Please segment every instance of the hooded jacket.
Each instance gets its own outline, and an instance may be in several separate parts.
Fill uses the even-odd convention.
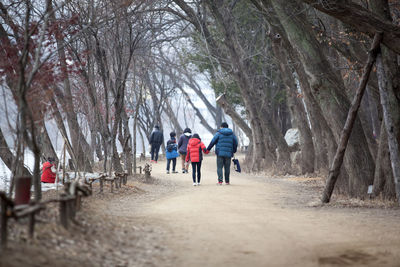
[[[157,146],[160,146],[163,142],[163,134],[159,129],[155,129],[151,134],[149,141],[149,144]]]
[[[166,150],[166,157],[167,159],[171,159],[179,157],[179,155],[177,151],[177,147],[176,140],[173,136],[167,143]],[[170,147],[172,148],[172,151],[168,151],[169,146]]]
[[[191,135],[188,135],[182,134],[179,139],[178,144],[178,150],[180,154],[186,154],[187,152],[187,148],[189,140],[191,137]]]
[[[55,165],[53,164],[48,161],[43,164],[41,180],[41,182],[51,183],[55,183],[56,173],[55,174],[52,170],[52,167]]]
[[[233,154],[236,153],[237,149],[238,141],[232,130],[229,128],[222,128],[218,130],[218,131],[211,141],[208,147],[207,148],[208,151],[211,150],[214,145],[216,145],[215,151],[217,155],[217,156],[226,157],[233,157]]]
[[[207,151],[205,146],[203,142],[201,142],[201,140],[197,138],[191,138],[188,143],[187,149],[186,162],[190,161],[193,162],[198,162],[202,161],[203,157],[202,154],[202,150],[207,154],[210,152],[208,151]]]

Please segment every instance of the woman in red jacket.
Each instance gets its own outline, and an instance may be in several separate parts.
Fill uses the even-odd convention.
[[[55,161],[54,158],[49,157],[47,161],[43,164],[42,174],[41,178],[41,182],[48,183],[55,183],[56,175],[56,167],[54,161]]]
[[[202,151],[207,154],[210,152],[206,150],[206,148],[204,144],[201,140],[198,134],[194,134],[188,143],[187,149],[186,162],[192,161],[191,162],[192,166],[192,170],[193,186],[195,186],[200,185],[201,171],[200,172],[201,167],[201,163],[203,158]],[[196,171],[197,173],[197,183],[196,180]]]

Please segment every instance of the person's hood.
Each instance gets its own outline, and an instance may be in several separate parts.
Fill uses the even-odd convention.
[[[51,162],[47,161],[43,163],[43,167],[47,168],[53,165]]]
[[[223,129],[219,129],[218,132],[226,136],[232,135],[233,133],[232,129],[228,128],[221,128]]]
[[[196,145],[200,143],[202,141],[200,139],[196,138],[191,138],[189,141],[189,145]]]
[[[191,135],[191,133],[187,132],[185,132],[184,135],[188,137],[192,136]]]

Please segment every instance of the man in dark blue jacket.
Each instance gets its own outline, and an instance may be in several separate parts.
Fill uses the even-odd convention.
[[[151,146],[151,161],[155,163],[157,163],[158,159],[158,155],[160,147],[163,142],[163,133],[159,130],[159,126],[157,124],[154,128],[153,132],[152,132],[150,137],[149,142]]]
[[[220,129],[213,138],[207,148],[208,151],[211,150],[214,145],[216,145],[215,152],[217,156],[217,164],[218,184],[222,186],[223,178],[223,173],[222,169],[224,168],[225,178],[225,183],[229,186],[230,167],[231,163],[231,159],[233,155],[237,150],[238,141],[232,130],[228,126],[227,122],[223,122]]]

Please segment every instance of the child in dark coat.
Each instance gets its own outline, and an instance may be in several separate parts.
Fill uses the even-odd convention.
[[[168,175],[170,171],[170,164],[172,160],[172,173],[176,173],[178,172],[174,169],[176,168],[177,157],[179,157],[178,148],[176,141],[176,134],[175,132],[171,132],[170,135],[170,140],[167,141],[166,151],[167,165],[166,169]]]
[[[206,148],[204,144],[201,140],[198,134],[194,134],[188,143],[187,149],[186,162],[192,161],[191,162],[192,166],[192,170],[193,186],[195,186],[200,185],[201,173],[201,165],[203,158],[202,151],[207,154],[210,152],[206,150]],[[197,182],[196,179],[196,172],[197,174]]]

